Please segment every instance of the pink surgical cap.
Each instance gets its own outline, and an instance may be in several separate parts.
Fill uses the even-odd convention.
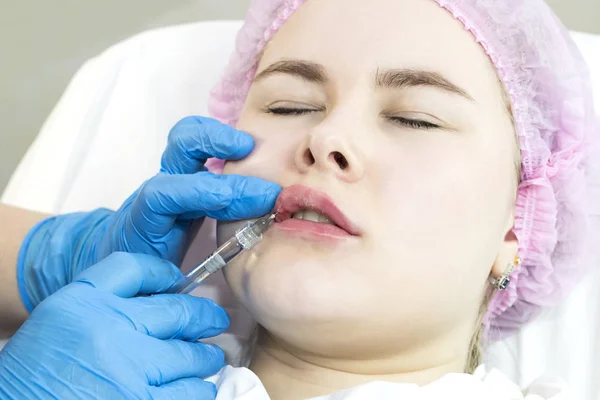
[[[494,337],[499,337],[516,330],[524,323],[532,319],[544,307],[556,305],[598,259],[591,254],[600,244],[599,226],[600,200],[598,164],[600,156],[597,146],[600,124],[594,113],[590,78],[585,63],[566,29],[542,0],[433,0],[458,20],[483,48],[492,61],[510,97],[522,156],[522,182],[518,189],[514,232],[518,238],[522,266],[513,273],[509,287],[495,295],[489,307],[485,324]],[[235,51],[222,79],[212,92],[209,102],[209,112],[221,122],[236,125],[257,68],[259,54],[266,44],[304,1],[300,0],[256,0],[251,3],[245,22],[238,35]]]

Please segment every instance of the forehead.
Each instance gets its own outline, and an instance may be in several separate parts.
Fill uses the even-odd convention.
[[[463,25],[432,0],[307,0],[281,28],[266,47],[259,65],[259,71],[276,61],[288,58],[308,60],[322,64],[331,74],[339,79],[355,80],[366,73],[372,73],[379,68],[402,68],[421,69],[439,73],[469,91],[479,100],[499,93],[499,87],[495,71],[487,55],[471,34],[465,30]]]

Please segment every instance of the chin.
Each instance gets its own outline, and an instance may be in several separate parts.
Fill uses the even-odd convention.
[[[366,354],[386,355],[380,352],[380,343],[398,343],[416,338],[410,338],[412,330],[403,330],[409,320],[413,329],[422,332],[436,328],[435,318],[423,318],[424,299],[434,299],[438,297],[422,289],[420,282],[407,280],[406,286],[395,284],[392,278],[378,279],[373,269],[363,268],[366,263],[364,253],[354,252],[339,254],[325,252],[299,241],[282,240],[267,237],[259,245],[237,258],[225,268],[225,276],[234,294],[258,323],[280,342],[292,347],[316,354],[340,357],[361,357]]]
[[[356,286],[363,280],[353,274],[346,257],[338,258],[311,245],[300,242],[285,240],[281,241],[267,237],[263,242],[231,262],[225,269],[225,276],[233,292],[258,322],[263,323],[265,319],[288,323],[294,321],[315,322],[328,321],[341,318],[356,318],[355,314],[348,305],[347,299],[353,292],[356,297]]]

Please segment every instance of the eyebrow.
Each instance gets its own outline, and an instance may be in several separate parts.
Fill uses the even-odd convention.
[[[427,86],[437,88],[452,93],[457,94],[471,101],[474,101],[473,97],[469,95],[467,91],[454,84],[440,74],[435,72],[421,70],[405,69],[388,69],[382,70],[378,69],[376,76],[376,86],[382,88],[402,89],[409,87]]]
[[[275,74],[286,74],[298,77],[312,83],[323,84],[328,81],[328,77],[323,67],[319,64],[307,61],[293,60],[283,60],[274,63],[261,72],[255,77],[254,81],[258,81]]]
[[[469,95],[467,91],[454,84],[439,73],[424,70],[404,69],[379,69],[378,67],[375,79],[375,86],[380,88],[403,89],[410,87],[429,86],[459,95],[471,101],[474,101],[473,97]],[[324,67],[317,63],[301,60],[282,60],[272,64],[255,76],[254,82],[259,81],[276,74],[285,74],[297,77],[309,82],[319,84],[323,84],[327,83],[329,79]]]

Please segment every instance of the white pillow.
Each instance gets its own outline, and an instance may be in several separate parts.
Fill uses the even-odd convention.
[[[593,90],[595,94],[595,104],[597,113],[600,115],[600,35],[596,35],[578,32],[571,32],[572,37],[581,51],[589,67],[591,73],[592,79]]]
[[[596,345],[600,336],[600,270],[599,266],[592,266],[593,273],[587,277],[559,307],[547,311],[535,321],[522,329],[517,335],[491,346],[487,353],[487,363],[499,368],[522,386],[526,387],[541,375],[551,375],[561,377],[571,385],[573,399],[589,400],[596,399],[600,391],[600,347]],[[600,36],[573,32],[572,35],[591,69],[596,110],[600,115]]]

